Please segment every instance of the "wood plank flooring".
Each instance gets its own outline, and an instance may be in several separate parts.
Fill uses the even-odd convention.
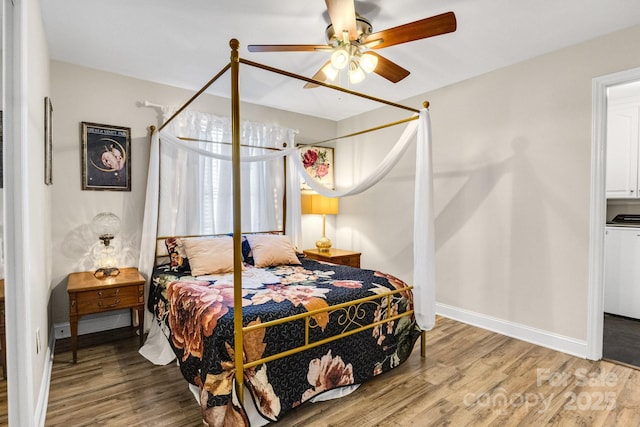
[[[565,426],[640,426],[640,371],[605,361],[591,362],[440,317],[435,328],[427,336],[427,358],[421,358],[418,344],[408,361],[393,371],[377,377],[351,395],[339,400],[303,405],[288,414],[273,426],[347,426],[351,427],[390,426],[532,426],[544,425]],[[78,365],[71,364],[71,352],[61,346],[54,358],[46,426],[201,426],[200,411],[176,365],[154,366],[137,353],[137,337],[125,338],[78,349]]]

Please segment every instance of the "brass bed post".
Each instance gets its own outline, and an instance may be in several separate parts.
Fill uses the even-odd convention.
[[[242,298],[242,263],[241,240],[241,210],[240,129],[239,70],[239,40],[231,39],[229,43],[231,50],[231,114],[232,148],[232,171],[233,193],[233,239],[234,261],[234,351],[235,377],[238,395],[239,403],[243,403],[243,382],[244,378],[243,371],[243,339]]]
[[[287,167],[287,162],[288,156],[284,156],[283,166],[284,186],[284,191],[282,201],[283,199],[282,213],[283,211],[282,230],[283,234],[287,235],[286,223],[287,225],[287,185],[288,179],[287,172],[288,174]]]
[[[426,357],[426,332],[428,331],[422,330],[420,339],[421,341],[421,356],[422,358]],[[426,101],[423,102],[423,107],[424,109],[428,109],[430,105],[429,101],[424,100]]]
[[[156,178],[158,181],[158,191],[156,207],[157,211],[155,229],[155,233],[156,239],[158,236],[159,227],[160,221],[160,189],[159,185],[160,169],[160,157],[159,155],[158,168],[158,175]],[[158,249],[157,238],[154,244],[154,257],[153,268],[157,267],[158,259]],[[155,125],[149,125],[150,137],[150,143],[153,139],[153,136],[158,130]],[[148,293],[145,296],[145,303],[147,302]],[[151,279],[151,274],[149,278],[149,282]],[[148,292],[148,290],[144,291]]]

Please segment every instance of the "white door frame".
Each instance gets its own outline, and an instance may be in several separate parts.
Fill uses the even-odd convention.
[[[590,215],[589,279],[588,305],[587,346],[587,358],[594,360],[601,360],[603,348],[604,298],[604,243],[606,216],[606,193],[605,189],[606,167],[606,149],[607,89],[612,86],[634,82],[640,80],[640,68],[633,69],[594,78],[592,82],[592,145]]]

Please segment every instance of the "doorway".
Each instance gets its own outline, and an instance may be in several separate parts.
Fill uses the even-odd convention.
[[[606,168],[607,96],[609,88],[633,82],[640,80],[640,67],[630,70],[594,78],[592,84],[592,159],[590,219],[589,277],[587,343],[587,358],[594,360],[602,360],[603,350],[604,317],[605,251],[606,197]]]

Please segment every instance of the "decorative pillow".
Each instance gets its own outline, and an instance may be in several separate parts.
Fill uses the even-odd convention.
[[[291,264],[301,264],[296,254],[296,251],[288,236],[282,235],[259,234],[246,236],[249,243],[254,260],[255,267],[264,267]]]
[[[251,247],[248,241],[246,236],[242,236],[242,252],[243,260],[248,263],[253,265],[254,264],[254,260]]]
[[[246,262],[250,264],[254,264],[254,259],[253,259],[250,246],[245,235],[242,235],[241,244],[242,255],[244,262]],[[233,233],[226,234],[233,238]]]
[[[191,268],[191,274],[195,276],[210,274],[219,274],[232,272],[234,267],[233,246],[233,239],[226,236],[221,237],[191,238],[182,239],[182,245],[184,246]]]
[[[189,272],[191,268],[183,246],[181,240],[177,238],[169,238],[164,241],[170,258],[170,269],[172,272],[181,273]]]

